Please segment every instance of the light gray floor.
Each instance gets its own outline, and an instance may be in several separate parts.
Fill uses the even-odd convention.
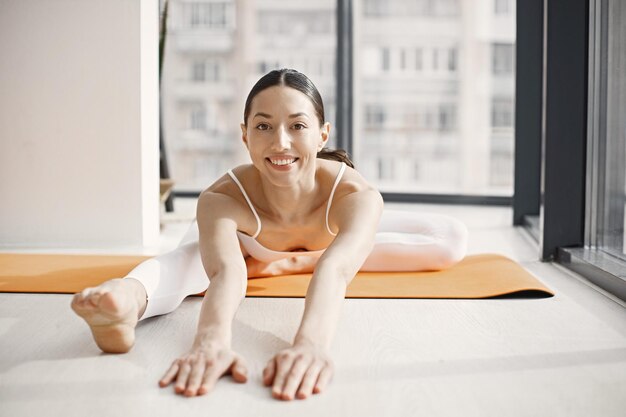
[[[261,370],[274,353],[289,344],[296,330],[304,307],[304,299],[248,298],[242,303],[233,323],[233,346],[251,365],[250,379],[246,385],[236,384],[229,376],[222,378],[211,395],[191,398],[174,395],[172,388],[160,389],[156,383],[173,359],[190,348],[202,299],[190,296],[174,313],[142,321],[137,329],[137,342],[131,353],[120,355],[102,354],[93,342],[87,325],[70,310],[71,295],[0,294],[0,416],[25,416],[221,416],[414,416],[625,416],[626,404],[626,311],[624,304],[559,266],[537,261],[538,247],[524,231],[511,226],[511,208],[388,204],[390,208],[438,212],[452,215],[466,222],[470,230],[470,253],[500,253],[519,262],[557,294],[552,299],[420,300],[346,299],[331,351],[337,371],[327,391],[308,399],[284,402],[273,399],[261,382]],[[162,252],[175,247],[193,215],[195,200],[178,200],[177,213],[166,216],[160,247],[144,251]]]

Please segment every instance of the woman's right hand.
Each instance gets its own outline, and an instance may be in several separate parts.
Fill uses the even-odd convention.
[[[212,342],[199,345],[194,344],[190,352],[176,359],[159,382],[160,387],[167,387],[172,381],[176,381],[174,387],[176,393],[188,396],[203,395],[211,391],[219,378],[226,373],[231,373],[236,382],[243,383],[247,382],[247,367],[242,357],[224,344],[216,342]]]

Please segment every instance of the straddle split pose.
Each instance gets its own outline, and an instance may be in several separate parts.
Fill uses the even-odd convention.
[[[274,70],[261,78],[252,89],[245,103],[242,139],[253,163],[234,167],[202,192],[198,200],[196,218],[176,249],[142,262],[123,278],[117,278],[74,295],[71,308],[89,324],[96,344],[105,352],[123,353],[129,351],[135,342],[135,328],[139,320],[168,313],[177,308],[185,297],[206,291],[202,304],[196,336],[190,350],[174,360],[159,382],[162,388],[174,382],[175,393],[191,396],[207,394],[223,374],[231,374],[237,382],[247,382],[248,368],[245,359],[231,348],[232,320],[245,294],[249,278],[295,273],[313,273],[306,297],[304,315],[291,346],[275,354],[263,370],[263,384],[272,387],[272,395],[279,400],[303,399],[326,388],[334,372],[333,362],[328,353],[348,285],[358,271],[416,271],[445,269],[460,261],[466,254],[467,229],[462,222],[445,215],[385,209],[380,193],[358,173],[344,151],[324,148],[330,136],[330,124],[325,121],[322,100],[318,91],[306,76],[294,70]]]

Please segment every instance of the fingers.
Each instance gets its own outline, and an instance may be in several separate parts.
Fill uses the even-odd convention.
[[[203,395],[213,390],[215,385],[225,370],[224,368],[221,369],[214,364],[212,366],[208,366],[205,371],[200,388],[198,392],[199,395]]]
[[[272,385],[273,380],[274,381],[276,365],[275,360],[275,358],[272,358],[268,363],[266,367],[263,372],[263,381],[266,386]]]
[[[289,400],[294,399],[296,390],[300,385],[303,379],[304,374],[309,368],[312,362],[312,358],[309,356],[298,356],[294,362],[290,370],[287,374],[287,377],[283,388],[282,389],[282,399]]]
[[[224,356],[218,357],[216,361],[211,366],[207,366],[198,394],[203,395],[211,391],[221,376],[230,370],[235,380],[240,383],[243,383],[247,381],[247,367],[243,358],[236,354],[230,354]]]
[[[164,387],[168,386],[173,379],[177,374],[179,369],[178,361],[175,361],[163,377],[159,382],[160,387]]]
[[[312,395],[314,385],[317,381],[321,369],[321,365],[319,361],[314,361],[309,367],[305,373],[301,384],[299,389],[297,393],[297,398],[304,399]]]
[[[272,390],[272,396],[277,399],[290,400],[295,398],[304,399],[325,389],[331,380],[334,371],[332,361],[327,358],[311,355],[304,353],[296,353],[292,352],[281,352],[269,361],[263,373],[263,381],[265,385],[273,385]]]
[[[186,388],[187,382],[191,369],[191,364],[186,360],[182,360],[180,366],[180,367],[174,389],[177,394],[183,393]]]
[[[181,393],[186,396],[195,396],[196,394],[203,395],[211,391],[217,381],[227,368],[227,363],[223,360],[206,359],[204,356],[189,358],[189,372],[186,372],[187,369],[184,365],[181,369],[175,388],[175,393]]]
[[[219,352],[216,356],[208,357],[203,353],[190,355],[184,358],[176,360],[159,382],[160,387],[167,387],[175,378],[176,380],[174,387],[175,393],[187,396],[203,395],[211,391],[221,376],[230,370],[235,380],[240,383],[247,382],[247,366],[243,358],[233,352],[224,352],[223,354]]]
[[[281,352],[276,357],[276,373],[272,389],[272,395],[274,398],[281,399],[283,390],[289,371],[290,371],[294,361],[294,357],[293,354],[286,352]]]
[[[296,391],[300,387],[297,398],[303,399],[311,395],[313,392],[318,393],[325,387],[332,374],[332,365],[325,361],[320,360],[308,355],[295,355],[287,353],[281,353],[269,362],[264,372],[264,383],[267,385],[271,384],[273,379],[272,396],[277,399],[290,400],[296,398]],[[326,370],[320,384],[321,370]]]
[[[190,375],[188,380],[186,389],[184,391],[184,396],[195,396],[205,373],[206,368],[208,367],[207,361],[202,357],[192,362]]]
[[[247,380],[247,366],[244,359],[240,355],[235,355],[235,358],[231,367],[230,370],[232,374],[235,381],[241,383],[245,383]]]
[[[313,391],[315,394],[319,393],[326,388],[331,379],[333,372],[332,366],[325,366],[321,371],[317,382],[314,387]]]

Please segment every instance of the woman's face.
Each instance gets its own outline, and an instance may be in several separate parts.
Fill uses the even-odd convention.
[[[293,88],[282,86],[274,86],[261,91],[252,100],[247,125],[241,124],[242,138],[248,149],[253,163],[261,173],[277,185],[289,185],[299,178],[314,175],[317,152],[323,148],[329,137],[330,125],[326,122],[321,128],[312,103],[306,95]]]

